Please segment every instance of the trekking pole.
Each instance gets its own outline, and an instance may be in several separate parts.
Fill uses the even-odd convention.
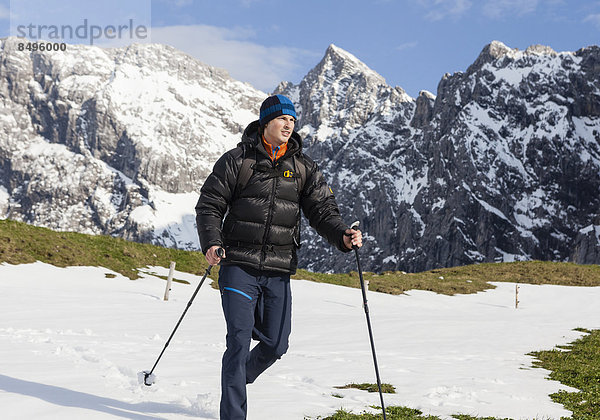
[[[384,402],[377,360],[372,329],[371,325],[366,292],[358,251],[358,246],[354,245],[351,247],[354,248],[362,293],[363,301],[363,305],[366,317],[371,347],[377,382],[380,398],[383,415],[383,419],[386,420],[386,415]],[[350,229],[357,230],[359,224],[358,220],[351,225]]]
[[[154,365],[150,371],[143,371],[138,373],[138,381],[146,386],[150,386],[154,384],[156,378],[153,373],[156,367],[160,360],[187,312],[200,289],[211,270],[213,266],[209,265],[205,273],[196,289],[188,303],[184,311],[167,341],[164,347]],[[219,248],[215,251],[220,258],[225,254],[223,248]]]

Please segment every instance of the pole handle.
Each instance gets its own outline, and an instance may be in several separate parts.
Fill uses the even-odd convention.
[[[358,230],[358,227],[360,223],[359,221],[356,221],[352,223],[350,227],[351,230]],[[352,245],[352,249],[355,249],[353,250],[358,251],[358,246],[354,245]]]

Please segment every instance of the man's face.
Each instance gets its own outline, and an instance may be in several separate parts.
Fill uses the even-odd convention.
[[[282,115],[268,122],[264,130],[264,135],[267,142],[274,146],[280,146],[288,141],[293,131],[295,123],[294,117],[287,115]]]

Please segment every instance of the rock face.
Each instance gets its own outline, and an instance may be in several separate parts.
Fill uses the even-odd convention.
[[[192,213],[198,190],[218,157],[236,144],[245,125],[253,119],[265,94],[231,78],[223,71],[206,65],[166,45],[133,45],[127,48],[109,49],[70,45],[66,52],[38,52],[18,51],[19,38],[0,39],[0,216],[58,229],[119,236],[138,241],[150,241],[161,245],[193,248],[198,246]]]
[[[331,45],[322,60],[298,85],[282,82],[275,92],[286,94],[296,103],[306,152],[321,164],[347,221],[359,220],[366,239],[361,258],[364,269],[414,271],[479,262],[534,259],[600,264],[600,48],[593,46],[574,52],[556,52],[541,45],[520,52],[497,42],[491,42],[465,72],[443,75],[436,96],[423,90],[415,100],[398,87],[388,86],[384,79],[351,54]],[[168,46],[140,45],[114,49],[70,45],[67,52],[18,52],[16,38],[0,39],[0,216],[58,229],[120,236],[130,239],[189,249],[197,248],[193,210],[200,186],[219,156],[237,143],[246,124],[255,119],[265,94]],[[353,254],[340,255],[305,227],[300,265],[316,271],[347,271],[354,268]]]
[[[600,226],[600,47],[590,47],[575,52],[557,53],[547,47],[533,46],[522,52],[511,49],[499,42],[494,42],[484,48],[477,60],[464,73],[446,74],[439,83],[437,97],[423,91],[415,101],[400,89],[387,86],[381,77],[366,68],[351,55],[331,46],[323,59],[298,86],[283,83],[278,91],[292,96],[302,105],[301,132],[306,135],[307,153],[316,157],[331,182],[347,218],[360,220],[369,238],[363,252],[364,265],[375,271],[388,270],[416,271],[478,262],[534,259],[599,263]],[[302,250],[310,269],[344,271],[353,266],[351,260],[324,250],[322,243],[309,232],[305,232],[309,245]]]

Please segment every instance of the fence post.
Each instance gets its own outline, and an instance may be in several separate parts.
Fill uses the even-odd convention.
[[[173,261],[170,262],[170,267],[167,282],[164,298],[165,302],[169,300],[169,294],[171,290],[172,281],[176,263]]]
[[[516,283],[515,288],[515,308],[517,309],[519,304],[519,300],[518,296],[519,292],[519,287],[518,283]]]

